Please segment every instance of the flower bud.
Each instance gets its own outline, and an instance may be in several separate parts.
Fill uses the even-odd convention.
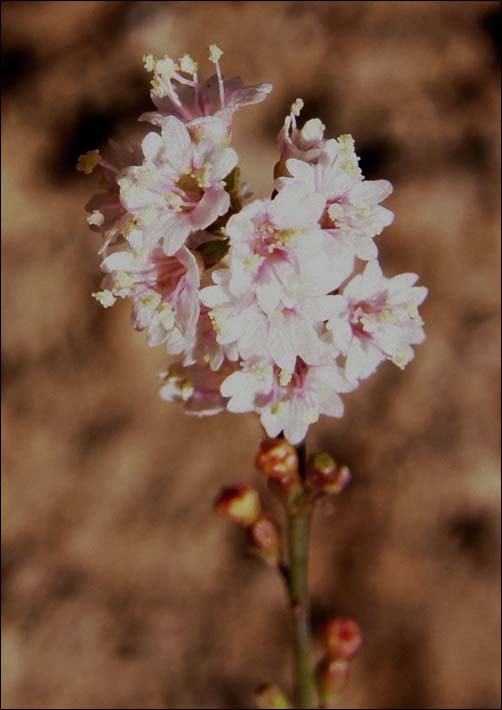
[[[339,695],[343,690],[347,684],[349,671],[349,664],[347,660],[341,659],[334,659],[327,655],[319,661],[316,670],[316,681],[320,703],[322,708],[327,708],[333,705]]]
[[[264,710],[287,710],[292,707],[287,697],[284,693],[278,686],[270,684],[263,684],[256,689],[254,694],[257,707]]]
[[[214,504],[215,510],[226,519],[244,526],[252,525],[261,516],[261,506],[258,492],[248,485],[242,484],[240,485],[227,487],[222,489],[215,500]]]
[[[298,456],[295,447],[285,439],[266,439],[260,444],[260,449],[256,457],[256,464],[259,470],[267,476],[275,478],[298,477]]]
[[[338,466],[330,454],[326,452],[313,454],[310,458],[307,466],[306,479],[306,486],[310,491],[319,495],[328,494],[338,494],[347,486],[351,478],[350,469],[346,466]]]
[[[348,660],[357,654],[362,644],[362,636],[358,625],[353,619],[336,618],[328,623],[325,629],[325,640],[329,656],[333,659],[341,659]]]
[[[275,564],[279,561],[281,552],[281,544],[280,533],[277,526],[270,517],[263,515],[248,527],[248,536],[251,549],[266,561],[271,564]]]

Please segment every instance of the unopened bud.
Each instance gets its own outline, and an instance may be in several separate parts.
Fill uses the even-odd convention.
[[[306,122],[300,131],[300,135],[305,148],[322,141],[326,126],[317,118],[312,118]]]
[[[240,485],[227,487],[222,489],[215,500],[214,504],[215,510],[226,519],[244,526],[252,525],[255,521],[259,519],[261,514],[261,506],[258,492],[250,486],[242,484]]]
[[[307,465],[306,480],[306,485],[309,490],[320,495],[325,494],[338,494],[347,486],[351,478],[350,470],[346,465],[338,466],[328,452],[321,452],[311,456]]]
[[[327,655],[319,661],[316,670],[316,681],[320,703],[322,708],[328,708],[333,705],[339,695],[343,690],[347,684],[349,671],[349,664],[347,660],[341,659],[334,659]]]
[[[298,477],[298,456],[295,447],[285,439],[265,439],[261,444],[256,459],[256,464],[260,471],[266,475],[274,478],[293,477]]]
[[[264,710],[287,710],[292,707],[287,697],[284,693],[278,686],[270,684],[263,684],[256,689],[254,694],[257,707]]]
[[[248,535],[251,549],[262,557],[266,561],[271,564],[275,564],[279,561],[281,552],[281,543],[280,534],[277,526],[268,516],[262,515],[259,519],[252,523],[248,528]]]
[[[346,660],[351,658],[357,654],[362,644],[362,636],[358,624],[352,619],[337,618],[329,622],[325,629],[325,640],[328,652],[332,659],[341,659]]]

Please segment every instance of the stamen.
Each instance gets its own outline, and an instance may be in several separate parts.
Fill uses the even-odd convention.
[[[292,103],[290,111],[292,116],[297,117],[301,114],[300,113],[304,106],[304,101],[300,98],[298,98]]]
[[[404,352],[403,351],[396,353],[392,358],[392,362],[401,369],[404,369],[409,360],[409,359],[408,355]]]
[[[189,54],[185,54],[180,58],[179,63],[180,69],[184,72],[192,75],[192,76],[196,74],[198,70],[198,64],[194,60]]]
[[[173,310],[167,303],[162,309],[159,314],[159,320],[161,324],[166,331],[170,331],[173,327],[175,322],[175,316]]]
[[[210,163],[205,163],[200,169],[195,172],[195,178],[198,184],[202,188],[206,188],[210,186],[211,174],[212,171]]]
[[[182,198],[177,193],[171,192],[166,195],[165,200],[167,206],[175,212],[179,212],[182,210],[183,202]]]
[[[102,291],[96,292],[91,294],[93,298],[94,298],[105,308],[113,306],[117,299],[116,298],[111,291],[106,289]]]
[[[210,45],[209,46],[209,60],[213,63],[217,64],[222,56],[223,56],[223,51],[216,44],[212,44]]]
[[[290,124],[289,128],[296,130],[297,126],[296,122],[296,118],[299,116],[304,104],[303,100],[301,98],[297,98],[292,104],[290,108],[290,115],[289,119]]]
[[[132,289],[135,285],[135,281],[126,271],[120,271],[116,273],[114,281],[114,288],[118,290],[127,289]]]
[[[360,179],[364,178],[358,164],[360,159],[355,153],[354,146],[354,140],[351,134],[342,134],[337,140],[339,147],[339,158],[341,170],[354,177]]]
[[[194,391],[194,388],[190,381],[186,379],[181,382],[180,388],[180,394],[183,401],[186,402],[192,395]]]
[[[95,226],[100,227],[103,225],[105,218],[102,212],[98,210],[94,210],[87,218],[87,223],[91,226]]]
[[[291,382],[292,378],[292,372],[284,371],[286,370],[281,370],[279,376],[279,383],[280,385],[285,387],[286,386]]]
[[[76,167],[77,170],[86,174],[91,174],[96,166],[100,160],[100,155],[99,150],[96,149],[79,156]]]
[[[223,77],[220,66],[219,61],[223,55],[223,51],[215,44],[211,44],[209,47],[209,60],[215,64],[218,82],[219,91],[219,95],[221,108],[224,108],[225,104],[224,88]]]
[[[155,309],[159,305],[162,299],[160,294],[155,292],[148,292],[142,296],[138,299],[144,307]]]
[[[154,56],[150,53],[146,53],[148,54],[143,55],[143,61],[145,69],[149,72],[153,72],[155,64],[155,60]]]

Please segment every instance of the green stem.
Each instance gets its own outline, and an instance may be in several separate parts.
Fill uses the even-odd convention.
[[[288,506],[287,512],[288,522],[288,544],[289,556],[288,587],[291,612],[294,660],[295,707],[306,710],[315,709],[315,697],[311,655],[310,613],[308,587],[308,556],[310,525],[312,512],[311,504],[302,493],[297,499]],[[297,449],[300,462],[300,471],[303,479],[305,471],[305,447],[303,443]]]

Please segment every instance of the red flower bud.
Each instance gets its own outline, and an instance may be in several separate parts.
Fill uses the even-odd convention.
[[[306,486],[312,492],[319,494],[338,494],[346,487],[349,482],[351,477],[349,468],[346,466],[338,466],[328,452],[321,452],[311,456],[307,465],[306,480]]]
[[[262,557],[271,564],[275,564],[279,561],[281,552],[281,544],[280,533],[277,526],[270,517],[263,515],[248,527],[248,536],[251,549]]]
[[[248,485],[242,484],[240,485],[223,488],[215,500],[214,506],[218,513],[228,520],[244,526],[248,526],[254,523],[261,515],[261,506],[258,492]]]
[[[337,618],[328,623],[325,630],[325,640],[328,652],[332,659],[349,659],[356,655],[362,644],[362,637],[359,626],[354,620],[350,619]]]
[[[298,456],[295,447],[285,439],[266,439],[261,443],[259,452],[256,457],[256,464],[260,471],[266,475],[271,477],[280,479],[289,477],[298,478]]]

